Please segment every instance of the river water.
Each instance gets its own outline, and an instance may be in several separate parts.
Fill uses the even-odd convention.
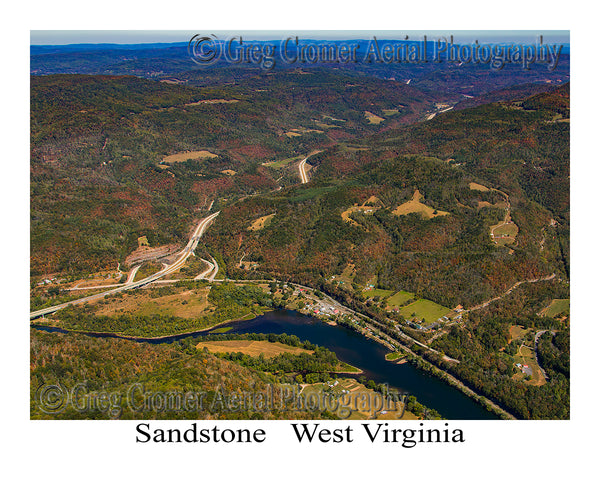
[[[470,398],[441,380],[426,373],[407,363],[400,365],[385,360],[385,354],[390,352],[384,346],[352,330],[339,326],[333,326],[294,311],[282,310],[275,310],[252,319],[227,324],[231,329],[228,333],[268,333],[296,335],[301,341],[308,340],[314,344],[323,346],[336,353],[340,360],[363,370],[363,375],[377,383],[385,383],[403,393],[416,396],[419,402],[438,411],[446,419],[497,419],[498,417]],[[160,339],[142,340],[149,343],[167,343],[188,337],[196,337],[209,334],[210,331],[178,335]],[[35,327],[49,331],[62,331],[55,328]],[[110,334],[93,334],[93,336],[106,337],[115,336]]]

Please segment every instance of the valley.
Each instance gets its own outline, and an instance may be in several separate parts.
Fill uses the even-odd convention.
[[[175,344],[200,333],[252,323],[270,312],[295,311],[335,328],[342,327],[383,346],[381,369],[390,352],[501,418],[568,418],[569,244],[569,121],[569,108],[568,74],[557,72],[544,87],[524,86],[522,74],[509,70],[498,74],[498,84],[477,83],[476,100],[458,93],[458,83],[488,75],[469,67],[458,82],[447,76],[447,90],[431,88],[425,77],[409,82],[317,66],[309,71],[285,68],[265,75],[239,68],[235,82],[227,82],[228,70],[168,72],[168,81],[112,74],[56,73],[31,76],[31,336],[39,343],[73,338],[74,345],[108,341],[122,349],[150,347],[156,338],[174,342],[164,348],[185,362],[207,361],[219,369],[237,361],[241,378],[267,372],[273,382],[308,384],[320,391],[344,368],[324,368],[320,362],[336,363],[327,353],[308,369],[294,363],[299,351],[260,339],[211,340],[204,352]],[[402,378],[369,371],[363,382],[373,391],[383,379],[402,390]],[[532,334],[515,347],[514,325],[519,325]],[[414,418],[428,418],[413,401]],[[86,338],[88,333],[118,337],[110,339]],[[506,85],[522,87],[505,92]],[[60,329],[43,333],[38,328]]]

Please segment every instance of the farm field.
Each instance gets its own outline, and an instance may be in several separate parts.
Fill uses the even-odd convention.
[[[188,160],[196,160],[200,159],[215,158],[219,156],[206,150],[202,150],[200,151],[193,151],[183,152],[171,155],[164,157],[162,161],[165,163],[171,163],[184,162]]]
[[[392,308],[393,307],[398,307],[408,301],[414,299],[414,294],[404,291],[398,291],[391,296],[387,298],[386,302],[387,302],[388,307]]]
[[[550,304],[541,311],[540,314],[541,315],[552,318],[560,314],[569,313],[570,307],[570,299],[553,299]]]
[[[419,299],[419,300],[399,309],[399,313],[403,315],[407,319],[415,318],[416,319],[421,320],[426,324],[431,324],[443,316],[449,314],[452,310],[429,300],[423,299]]]
[[[265,358],[271,358],[284,353],[289,353],[297,355],[301,353],[313,354],[313,351],[304,349],[300,347],[295,347],[277,342],[246,340],[225,340],[221,341],[213,341],[201,342],[195,347],[200,349],[206,347],[212,353],[223,353],[238,352],[255,357],[263,354]]]

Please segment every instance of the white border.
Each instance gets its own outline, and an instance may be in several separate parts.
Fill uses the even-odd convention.
[[[198,2],[129,3],[111,0],[95,3],[57,1],[20,4],[17,18],[6,12],[9,28],[1,33],[6,57],[3,73],[5,130],[9,145],[6,157],[2,202],[6,215],[2,250],[8,253],[8,268],[2,280],[5,304],[4,321],[8,327],[3,353],[5,380],[2,398],[10,447],[5,458],[23,475],[36,474],[48,478],[104,478],[109,475],[161,478],[181,475],[234,477],[315,477],[356,478],[366,475],[421,476],[428,478],[501,478],[530,475],[554,478],[585,469],[593,461],[596,385],[592,342],[599,332],[594,307],[597,267],[595,213],[598,172],[596,103],[598,54],[592,50],[593,12],[578,9],[576,4],[552,1],[542,4],[508,1],[490,5],[452,1],[419,3],[334,2],[306,1],[300,3],[228,2],[223,6]],[[544,29],[571,30],[572,74],[572,278],[572,420],[536,422],[449,422],[463,427],[469,443],[430,448],[426,445],[411,449],[382,445],[355,444],[299,446],[290,433],[288,422],[252,422],[250,426],[269,430],[269,443],[261,446],[135,445],[134,422],[29,422],[28,327],[25,321],[28,304],[28,229],[29,205],[28,179],[29,29],[162,29],[200,31],[208,29],[304,30],[311,29],[403,30],[442,30],[450,26],[457,29]]]

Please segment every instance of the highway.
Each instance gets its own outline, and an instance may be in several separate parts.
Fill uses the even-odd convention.
[[[310,153],[300,162],[298,166],[301,179],[301,183],[304,184],[308,183],[309,179],[306,170],[306,162],[308,158],[316,154],[322,152],[319,150],[315,150]]]
[[[180,257],[171,265],[166,266],[162,270],[138,281],[125,284],[117,288],[54,306],[32,312],[30,312],[30,320],[44,315],[53,313],[67,306],[86,302],[97,299],[100,299],[106,296],[126,290],[141,287],[153,282],[167,275],[176,271],[183,266],[188,257],[192,255],[206,229],[209,225],[220,212],[216,212],[200,221],[186,246],[177,254]],[[218,267],[213,259],[216,269],[218,271]],[[212,278],[217,274],[214,271]]]
[[[307,156],[300,162],[299,167],[298,166],[301,179],[301,183],[303,184],[308,183],[308,178],[305,167],[306,162],[308,158],[308,156]]]

